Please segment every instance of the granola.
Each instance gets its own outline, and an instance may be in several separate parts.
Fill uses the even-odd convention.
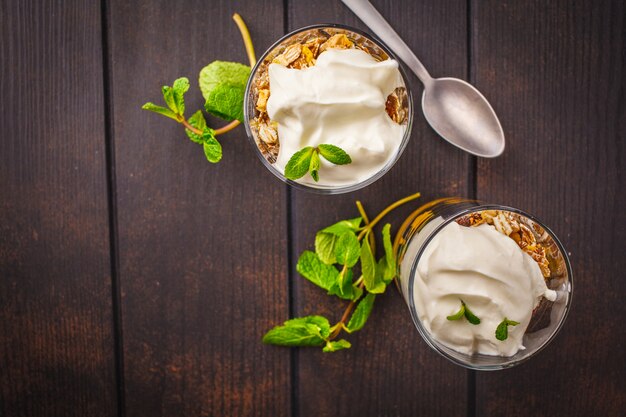
[[[267,160],[275,164],[280,145],[277,124],[270,119],[266,106],[271,93],[268,70],[270,64],[274,63],[293,69],[302,69],[314,66],[319,55],[329,49],[349,49],[353,48],[362,50],[378,61],[388,60],[389,56],[379,47],[367,38],[353,32],[338,28],[311,29],[298,34],[286,40],[267,55],[260,64],[254,76],[250,90],[250,101],[254,106],[249,113],[254,115],[250,122],[250,126],[257,145]],[[397,87],[387,98],[385,109],[390,118],[397,124],[406,124],[408,117],[408,95],[405,87]]]
[[[545,279],[553,278],[562,276],[565,272],[565,267],[562,261],[560,253],[556,244],[550,236],[541,226],[527,218],[516,213],[499,210],[484,210],[479,212],[474,212],[461,217],[455,221],[460,225],[468,227],[474,227],[484,223],[492,225],[498,231],[514,240],[523,251],[532,257],[539,267]]]

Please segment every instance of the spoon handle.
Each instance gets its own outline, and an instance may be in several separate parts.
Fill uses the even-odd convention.
[[[383,42],[387,44],[392,51],[410,68],[425,85],[430,83],[432,79],[428,72],[423,65],[411,50],[389,24],[368,0],[342,0],[342,2],[358,16]]]

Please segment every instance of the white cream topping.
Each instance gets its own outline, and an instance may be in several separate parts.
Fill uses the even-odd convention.
[[[376,174],[396,153],[402,140],[406,126],[393,122],[385,111],[386,98],[396,88],[403,85],[397,62],[393,60],[377,61],[365,52],[357,49],[330,49],[320,54],[314,66],[303,69],[290,69],[278,64],[269,64],[270,92],[267,107],[269,117],[278,123],[278,134],[280,142],[279,152],[275,167],[282,172],[293,154],[304,147],[330,144],[338,146],[347,152],[353,160],[351,164],[339,166],[330,163],[322,158],[319,182],[315,183],[308,174],[298,181],[306,184],[326,186],[344,186],[358,183]]]
[[[556,293],[548,289],[538,264],[510,238],[499,232],[492,226],[485,224],[475,227],[463,227],[452,221],[436,235],[426,247],[418,265],[415,277],[413,299],[421,321],[434,339],[456,351],[467,354],[477,353],[500,356],[512,356],[523,348],[522,340],[534,310],[543,296],[552,301],[556,299]],[[458,312],[462,300],[481,321],[480,325],[472,325],[464,318],[452,322],[445,317]],[[495,330],[505,317],[518,322],[518,326],[508,326],[508,339],[501,341],[496,339]],[[404,272],[425,240],[417,236],[409,246],[403,265]]]

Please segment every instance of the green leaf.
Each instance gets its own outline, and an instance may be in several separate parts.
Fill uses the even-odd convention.
[[[181,77],[174,81],[173,86],[173,95],[174,101],[178,109],[178,114],[184,116],[185,109],[184,94],[188,91],[190,86],[189,81],[186,77]]]
[[[328,295],[334,295],[342,299],[347,300],[351,300],[358,299],[362,294],[362,290],[353,285],[353,271],[349,269],[345,272],[339,272],[337,278],[337,282],[327,291]]]
[[[501,323],[498,326],[495,332],[495,335],[498,340],[503,341],[507,339],[508,337],[508,326],[515,326],[519,324],[520,323],[512,320],[509,320],[505,317]]]
[[[376,295],[369,292],[358,304],[349,321],[347,327],[348,331],[351,332],[357,331],[363,328],[372,310]]]
[[[321,156],[330,162],[337,165],[343,165],[351,163],[352,161],[349,155],[342,149],[337,146],[328,144],[322,144],[317,147]]]
[[[386,259],[383,257],[376,262],[376,267],[375,271],[376,275],[376,280],[386,282],[384,277],[389,275]]]
[[[142,109],[151,111],[162,115],[168,117],[177,121],[179,121],[178,117],[177,116],[174,112],[167,108],[160,106],[154,104],[150,102],[143,104]]]
[[[314,151],[311,156],[310,163],[308,171],[315,182],[319,182],[319,178],[320,160],[319,155],[317,151]]]
[[[199,130],[203,131],[208,128],[203,114],[201,110],[198,110],[187,120],[189,124]],[[197,143],[204,143],[205,141],[202,135],[198,135],[198,134],[186,128],[185,127],[185,131],[188,137],[193,141]]]
[[[328,341],[324,347],[322,352],[334,352],[340,350],[346,349],[351,347],[351,343],[344,339],[340,339],[342,340],[334,341]]]
[[[245,87],[220,85],[211,91],[205,103],[205,111],[227,121],[237,120],[243,123],[243,97],[245,93]]]
[[[503,341],[507,339],[508,337],[508,327],[505,320],[503,320],[497,327],[496,331],[495,332],[496,339]]]
[[[328,320],[321,316],[306,316],[308,317],[297,318],[286,321],[282,326],[276,326],[265,334],[263,338],[263,343],[285,346],[321,346],[329,336],[330,332],[330,325]]]
[[[382,228],[383,244],[385,252],[386,270],[383,279],[385,283],[389,283],[395,277],[396,273],[396,263],[392,247],[390,230],[391,226],[390,224],[387,224]]]
[[[353,272],[350,268],[345,268],[338,274],[337,286],[332,288],[329,293],[332,295],[336,295],[344,299],[352,300],[355,296],[355,292],[356,288],[353,284]]]
[[[448,321],[453,321],[461,319],[463,316],[464,318],[465,310],[465,305],[462,301],[461,304],[461,306],[459,310],[455,313],[446,317]]]
[[[315,241],[315,252],[324,263],[331,265],[337,262],[335,255],[334,249],[339,236],[337,235],[321,231],[316,234]]]
[[[466,318],[471,324],[476,325],[480,324],[481,320],[471,312],[471,311],[464,302],[462,302],[464,307],[464,314]]]
[[[298,179],[302,177],[308,172],[311,162],[311,158],[314,151],[313,147],[308,146],[295,153],[289,160],[285,167],[285,177],[289,179],[294,180]]]
[[[207,126],[207,124],[204,116],[201,110],[197,110],[188,120],[189,124],[190,124],[194,127],[200,130],[204,130]]]
[[[334,266],[323,263],[319,258],[316,253],[309,251],[304,251],[299,257],[296,268],[299,273],[314,284],[328,291],[329,291],[338,283],[339,271]]]
[[[250,74],[250,67],[239,63],[220,61],[215,61],[202,69],[199,76],[199,84],[202,94],[206,101],[205,108],[208,112],[226,120],[238,120],[243,123],[243,103],[247,81]]]
[[[369,244],[369,240],[366,236],[363,240],[360,253],[361,269],[366,290],[372,293],[384,293],[386,286],[382,280],[376,275],[376,263]]]
[[[163,86],[162,88],[162,92],[164,99],[164,100],[168,106],[175,114],[179,115],[180,113],[175,100],[174,95],[174,91],[172,87],[167,86]]]
[[[352,301],[356,301],[356,300],[360,299],[363,294],[363,289],[357,286],[353,285],[352,288],[353,288],[353,292]]]
[[[356,235],[353,231],[349,231],[342,234],[337,241],[334,250],[335,257],[338,263],[349,267],[353,267],[359,259],[360,255],[360,247],[358,239]]]
[[[190,84],[188,78],[184,77],[179,77],[181,78],[176,79],[173,84],[173,89],[175,93],[180,94],[184,94],[189,90],[190,86]]]
[[[359,228],[362,221],[361,216],[356,218],[347,220],[343,220],[325,228],[321,230],[321,232],[330,233],[339,236],[343,234],[348,231],[357,231]]]
[[[212,163],[218,163],[222,158],[222,149],[221,145],[214,136],[214,133],[207,133],[206,131],[202,138],[204,139],[203,148],[205,155],[208,161]]]

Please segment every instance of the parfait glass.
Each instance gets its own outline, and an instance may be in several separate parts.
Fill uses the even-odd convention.
[[[408,306],[412,319],[420,334],[429,346],[445,358],[464,367],[477,370],[495,370],[509,368],[525,361],[534,356],[552,341],[564,323],[571,305],[573,287],[571,266],[566,252],[557,237],[545,224],[535,217],[515,208],[494,204],[488,204],[477,201],[458,198],[444,198],[425,204],[409,215],[399,230],[394,244],[398,263],[398,279],[402,294]],[[478,354],[470,355],[458,352],[434,339],[422,322],[414,298],[416,271],[425,249],[435,236],[448,224],[455,221],[467,221],[471,215],[486,210],[497,210],[512,215],[531,230],[540,244],[546,249],[546,256],[549,262],[550,276],[546,283],[549,289],[556,291],[557,297],[553,303],[543,298],[539,305],[533,312],[530,323],[523,337],[524,349],[509,357]]]
[[[282,181],[295,188],[321,194],[337,194],[351,192],[362,188],[376,181],[392,168],[405,149],[410,137],[414,110],[413,103],[406,75],[400,62],[384,43],[373,36],[354,28],[337,24],[320,24],[300,28],[282,37],[264,53],[253,68],[249,79],[244,97],[244,123],[250,143],[263,164],[269,171]],[[312,181],[293,180],[287,179],[284,175],[275,165],[277,150],[263,138],[264,134],[260,132],[262,123],[259,123],[259,110],[255,107],[259,96],[259,85],[267,84],[268,67],[276,57],[283,53],[287,47],[296,43],[303,43],[317,36],[329,37],[336,34],[344,34],[360,49],[365,51],[378,61],[393,59],[399,63],[399,70],[401,77],[401,85],[395,91],[399,91],[398,98],[404,117],[400,124],[404,126],[404,133],[399,146],[391,158],[378,170],[368,177],[356,183],[340,185],[328,185],[318,184]],[[277,144],[281,141],[279,135]]]

